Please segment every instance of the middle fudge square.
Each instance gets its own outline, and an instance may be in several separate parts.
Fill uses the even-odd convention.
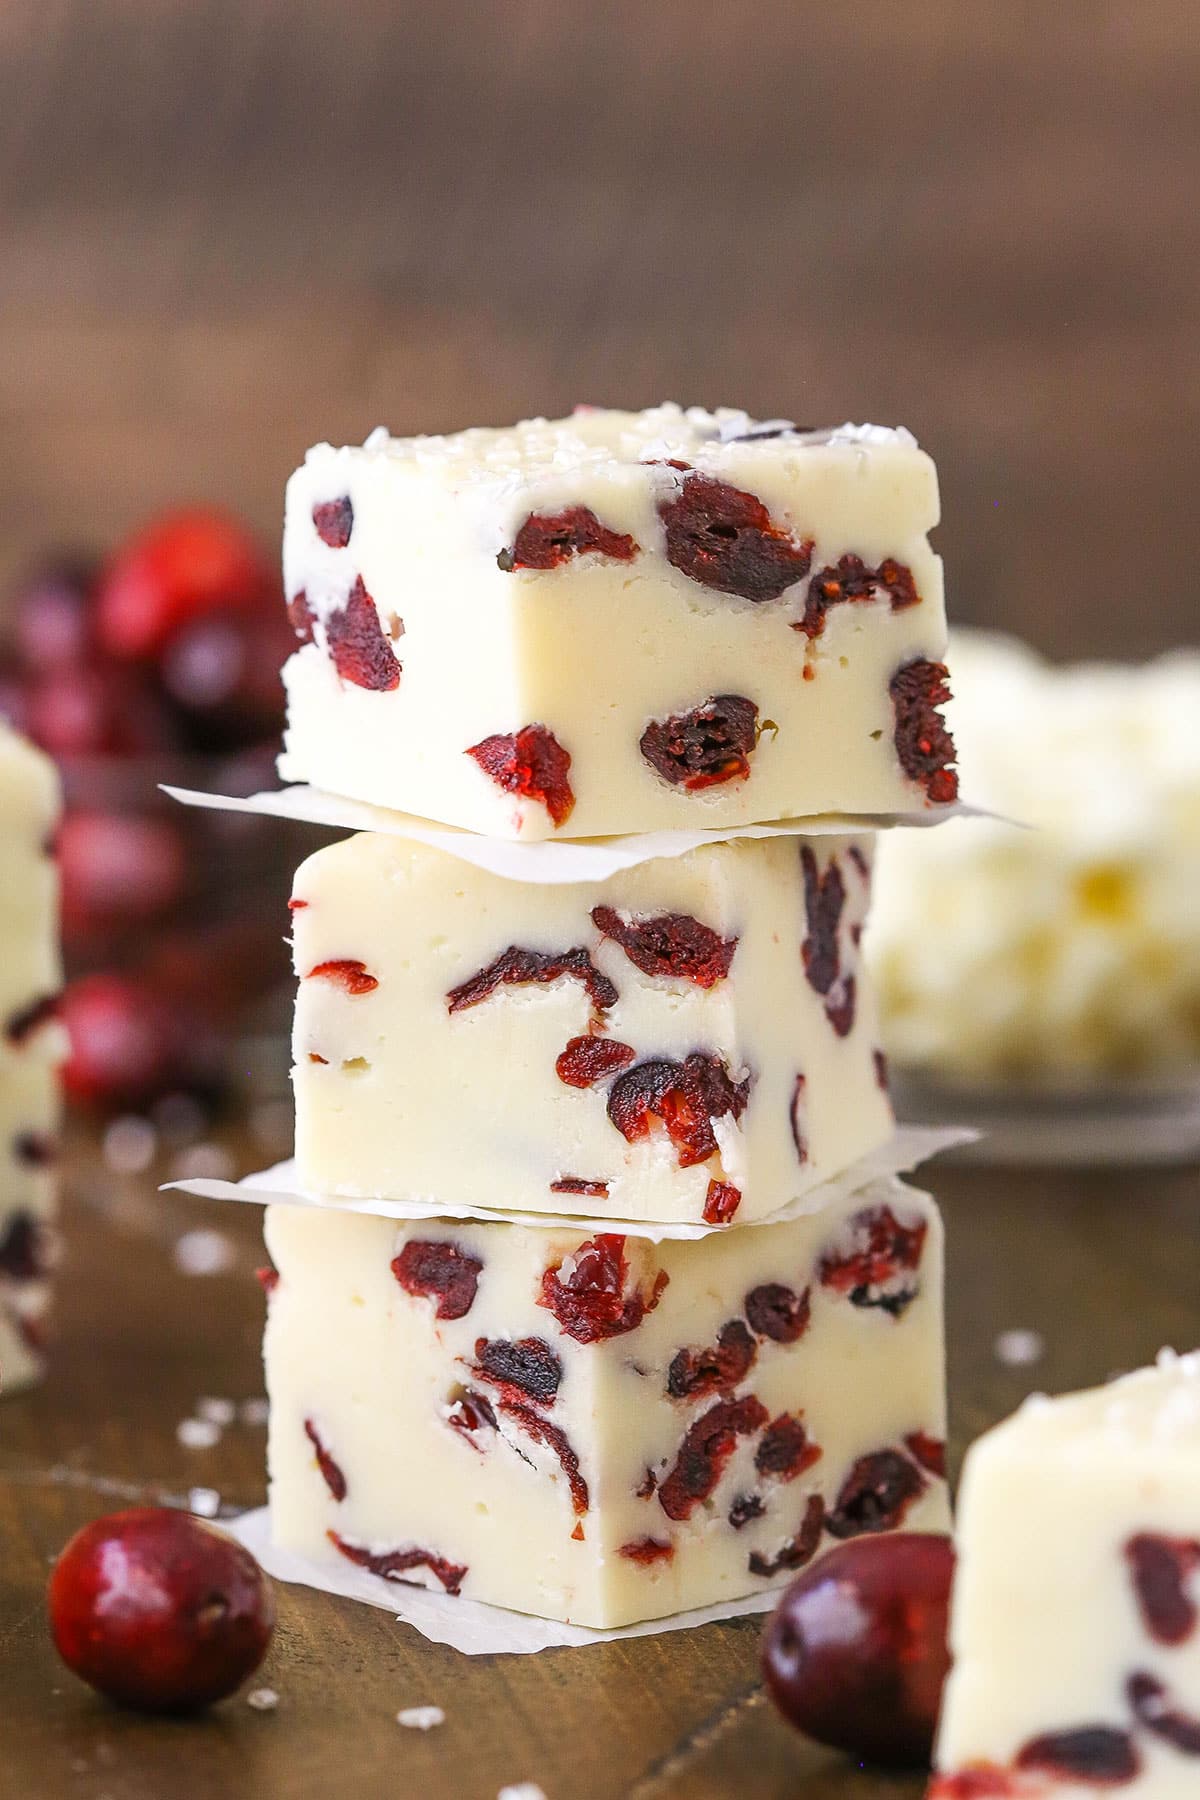
[[[611,1627],[730,1599],[785,1581],[822,1549],[864,1532],[946,1529],[941,1223],[932,1201],[892,1179],[792,1221],[668,1242],[561,1226],[428,1220],[402,1224],[372,1215],[280,1205],[267,1210],[266,1236],[271,1258],[266,1342],[272,1530],[279,1547],[449,1593],[588,1626]]]
[[[859,941],[869,899],[871,837],[784,837],[707,845],[679,857],[653,860],[597,884],[527,884],[486,873],[449,854],[396,836],[364,833],[316,853],[298,871],[291,900],[298,990],[294,1037],[297,1178],[304,1189],[326,1196],[391,1198],[631,1220],[744,1224],[776,1210],[885,1142],[893,1127],[873,1000],[859,963]]]

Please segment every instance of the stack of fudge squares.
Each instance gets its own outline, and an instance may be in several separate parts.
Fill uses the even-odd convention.
[[[284,670],[290,708],[282,775],[402,815],[311,856],[294,879],[296,1183],[318,1206],[270,1205],[266,1218],[272,1534],[280,1548],[551,1619],[606,1629],[739,1598],[782,1583],[823,1549],[862,1532],[946,1528],[941,1220],[930,1198],[864,1166],[894,1132],[872,992],[859,958],[876,824],[946,811],[957,796],[952,744],[937,710],[947,696],[942,568],[927,539],[939,516],[935,467],[905,431],[849,426],[826,432],[667,405],[638,415],[584,407],[562,421],[312,451],[289,484],[283,553],[290,617],[301,643]],[[579,879],[579,839],[616,853],[604,879]],[[419,1219],[368,1210],[395,1201],[422,1203]],[[507,840],[504,863],[473,853],[482,840]]]
[[[57,930],[58,886],[53,840],[60,809],[59,783],[52,763],[0,719],[0,938],[6,949],[0,960],[0,1395],[13,1394],[36,1380],[42,1370],[48,1317],[56,1192],[55,1171],[59,1102],[57,1070],[65,1051],[65,1034],[55,1015],[62,978]]]

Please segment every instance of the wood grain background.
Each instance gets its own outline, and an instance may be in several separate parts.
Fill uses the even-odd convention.
[[[405,433],[566,409],[576,398],[636,405],[673,395],[821,422],[849,417],[908,422],[940,460],[952,602],[959,617],[1018,626],[1053,653],[1135,653],[1192,637],[1200,532],[1195,476],[1200,402],[1200,29],[1188,0],[837,0],[4,0],[0,8],[0,575],[49,545],[107,540],[158,504],[199,496],[235,503],[274,536],[283,480],[310,440],[359,439],[380,420]]]

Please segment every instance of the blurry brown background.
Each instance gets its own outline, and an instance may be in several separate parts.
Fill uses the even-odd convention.
[[[157,506],[189,498],[228,501],[275,535],[284,478],[310,441],[359,439],[379,421],[403,433],[564,410],[576,399],[639,405],[670,396],[820,422],[862,417],[911,425],[941,463],[952,601],[958,616],[1020,627],[1053,653],[1135,653],[1192,637],[1200,526],[1195,484],[1200,332],[1200,34],[1195,7],[1177,0],[1060,4],[1005,1],[485,0],[2,0],[0,21],[0,575],[49,545],[108,541]]]

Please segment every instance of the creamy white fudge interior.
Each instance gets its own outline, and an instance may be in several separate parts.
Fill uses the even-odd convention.
[[[1200,1053],[1200,655],[1180,652],[1143,665],[1049,665],[1014,639],[956,631],[952,645],[955,697],[947,712],[957,744],[964,787],[973,801],[1034,827],[1023,831],[998,819],[950,821],[933,833],[891,832],[879,849],[875,902],[865,950],[879,987],[887,1049],[897,1065],[955,1082],[1053,1079],[1062,1088],[1121,1078],[1195,1075]]]
[[[266,1212],[269,1293],[265,1351],[270,1402],[270,1500],[274,1541],[297,1552],[546,1617],[607,1628],[732,1598],[787,1579],[823,1547],[868,1530],[945,1530],[941,1220],[928,1197],[888,1180],[820,1214],[783,1224],[664,1243],[610,1234],[580,1240],[579,1229],[434,1221],[400,1225],[374,1216],[276,1205]]]
[[[755,422],[743,413],[664,405],[639,414],[583,407],[566,419],[406,440],[376,430],[362,447],[315,446],[288,484],[284,545],[285,590],[301,645],[284,669],[289,719],[281,775],[498,837],[585,836],[736,824],[779,817],[923,810],[954,798],[953,747],[941,723],[946,639],[941,562],[927,540],[940,515],[935,465],[906,431],[850,425],[823,432]]]
[[[599,884],[537,885],[508,881],[396,835],[362,834],[315,853],[298,871],[291,900],[298,992],[294,1036],[297,1171],[303,1188],[325,1196],[376,1196],[614,1218],[740,1224],[769,1214],[886,1141],[893,1127],[873,998],[860,970],[858,945],[870,890],[871,835],[740,840],[646,863]]]
[[[1200,1353],[1179,1358],[1165,1351],[1157,1364],[1095,1390],[1055,1399],[1031,1398],[1012,1418],[980,1439],[968,1453],[959,1497],[951,1636],[953,1662],[940,1723],[934,1800],[1127,1794],[1141,1800],[1196,1800],[1200,1781]]]
[[[40,1374],[49,1304],[59,1101],[56,1069],[65,1051],[64,1034],[53,1013],[62,978],[57,932],[58,886],[51,841],[59,813],[59,787],[53,764],[0,720],[0,937],[6,948],[0,960],[0,1397],[26,1386]]]

